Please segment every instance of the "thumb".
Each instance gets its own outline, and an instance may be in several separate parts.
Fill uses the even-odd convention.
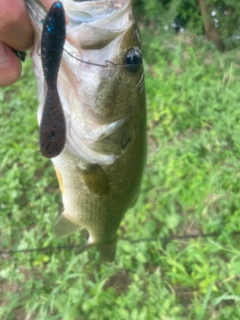
[[[9,46],[4,43],[4,42],[0,41],[0,87],[8,86],[9,85],[15,82],[20,78],[21,72],[21,63],[16,55]]]

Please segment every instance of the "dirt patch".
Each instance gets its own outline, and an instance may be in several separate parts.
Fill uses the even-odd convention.
[[[119,294],[126,293],[130,284],[130,279],[129,275],[125,269],[122,269],[117,273],[110,277],[108,279],[104,286],[105,291],[106,290],[109,288],[113,288],[117,294]]]

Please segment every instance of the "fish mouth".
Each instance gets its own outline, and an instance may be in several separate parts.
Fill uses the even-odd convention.
[[[93,0],[87,1],[63,0],[65,10],[68,22],[67,26],[67,36],[64,48],[66,52],[75,58],[86,63],[98,65],[102,67],[113,67],[117,65],[115,57],[117,57],[124,33],[132,26],[134,22],[131,4],[131,0]]]

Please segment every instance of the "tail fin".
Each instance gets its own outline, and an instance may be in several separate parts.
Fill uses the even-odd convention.
[[[96,245],[96,246],[100,253],[100,259],[105,262],[111,262],[114,260],[116,251],[116,239],[114,242],[106,243],[101,243],[99,244],[94,241],[90,236],[87,243],[80,246],[78,250],[77,249],[77,254],[80,254],[85,251],[91,247]],[[78,225],[72,221],[69,220],[66,214],[66,212],[63,212],[63,213],[59,218],[54,228],[54,235],[58,237],[64,237],[69,235],[80,230],[82,227]]]
[[[114,258],[115,258],[116,250],[116,241],[111,243],[105,244],[101,244],[97,245],[97,249],[99,250],[100,254],[100,259],[105,262],[113,262]]]
[[[96,245],[97,248],[100,253],[100,257],[101,261],[106,262],[113,262],[114,258],[115,258],[116,248],[116,242],[108,244],[102,244]],[[91,247],[95,245],[95,244],[88,242],[85,244],[81,245],[77,251],[77,254],[80,254],[87,250]]]

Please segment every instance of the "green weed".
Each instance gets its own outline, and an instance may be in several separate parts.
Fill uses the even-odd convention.
[[[109,320],[130,320],[240,319],[240,287],[239,283],[240,263],[239,234],[240,224],[240,160],[240,101],[238,52],[233,52],[222,55],[208,47],[201,38],[195,38],[187,35],[169,39],[165,36],[150,39],[147,30],[143,34],[145,57],[146,83],[148,106],[148,158],[140,197],[135,207],[128,212],[120,228],[116,261],[110,265],[100,264],[98,254],[94,248],[78,256],[73,249],[49,252],[45,251],[0,255],[0,318],[5,320],[18,319]],[[36,118],[37,102],[35,84],[29,63],[24,68],[22,80],[10,87],[0,89],[1,126],[0,165],[0,250],[9,250],[73,244],[82,244],[83,238],[79,235],[73,235],[65,239],[55,239],[52,234],[52,228],[62,207],[60,194],[52,165],[38,152],[38,131]],[[159,241],[161,237],[217,232],[218,236],[188,240]],[[131,243],[123,238],[137,239],[144,238],[157,238],[154,242]]]

